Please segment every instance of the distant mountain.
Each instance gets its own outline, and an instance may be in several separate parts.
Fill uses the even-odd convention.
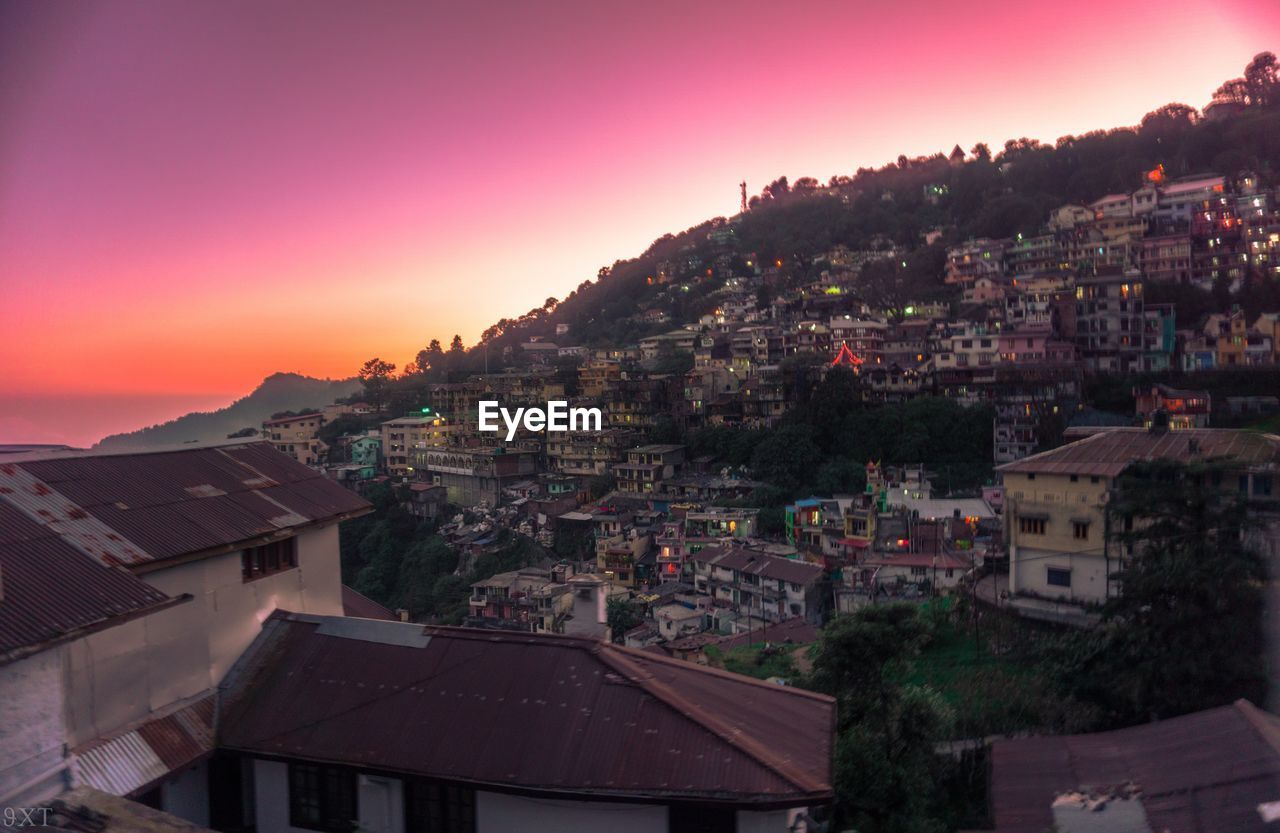
[[[100,441],[94,448],[116,450],[137,449],[196,441],[224,440],[228,435],[248,427],[259,428],[264,420],[279,412],[322,407],[359,390],[361,385],[358,379],[333,380],[312,378],[293,373],[277,373],[268,377],[250,394],[217,411],[191,413],[162,424],[143,428],[133,432],[111,435]]]

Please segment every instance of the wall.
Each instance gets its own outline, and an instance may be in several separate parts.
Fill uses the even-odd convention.
[[[212,688],[260,631],[261,622],[275,609],[342,616],[337,525],[330,526],[299,535],[297,568],[245,583],[242,579],[239,551],[173,566],[142,575],[143,579],[171,596],[192,593],[193,600],[87,637],[67,646],[68,742],[72,747],[145,719],[158,710]]]
[[[1026,474],[1009,472],[1004,477],[1006,538],[1010,543],[1010,589],[1014,592],[1032,592],[1048,598],[1063,597],[1074,601],[1101,602],[1107,597],[1104,502],[1109,480],[1100,476],[1096,484],[1086,474],[1071,483],[1070,476],[1039,473],[1032,480]],[[1044,535],[1020,532],[1019,518],[1025,515],[1046,515]],[[1049,566],[1072,570],[1070,589],[1047,584],[1047,570]],[[1073,520],[1089,520],[1088,538],[1083,540],[1074,538]]]
[[[163,810],[206,828],[209,824],[208,766],[204,761],[183,771],[174,778],[161,785],[162,794],[161,799]]]
[[[62,661],[62,648],[55,648],[0,667],[0,806],[31,806],[60,792],[66,786],[62,771],[54,771],[64,762],[64,703]]]
[[[477,792],[477,833],[579,833],[600,833],[664,833],[667,829],[667,810],[665,806],[599,802],[553,800],[484,792]]]

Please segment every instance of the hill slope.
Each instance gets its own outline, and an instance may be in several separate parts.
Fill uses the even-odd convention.
[[[117,450],[140,449],[162,445],[226,439],[227,435],[247,427],[260,427],[262,421],[281,411],[321,407],[360,390],[358,379],[335,380],[317,379],[292,373],[277,373],[268,377],[250,394],[217,411],[191,413],[165,423],[122,434],[111,435],[100,441],[94,448]]]

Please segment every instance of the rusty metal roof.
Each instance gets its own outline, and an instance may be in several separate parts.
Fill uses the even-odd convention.
[[[370,510],[367,501],[261,442],[124,454],[55,451],[7,455],[0,462],[0,641],[0,664],[22,657],[54,642],[121,617],[137,615],[176,601],[130,574],[167,558],[229,547],[318,522],[338,520]]]
[[[57,640],[107,624],[118,618],[138,615],[176,602],[122,568],[107,566],[83,552],[47,526],[38,523],[0,497],[0,584],[3,588],[3,599],[0,603],[0,665],[35,652]]]
[[[1265,831],[1275,826],[1264,824],[1258,813],[1259,804],[1280,800],[1280,719],[1240,699],[1235,704],[1136,727],[1103,733],[997,741],[992,747],[992,813],[998,833],[1038,833],[1055,828],[1053,804],[1058,797],[1075,792],[1103,795],[1136,791],[1152,830],[1206,833]]]
[[[1239,430],[1215,429],[1192,429],[1157,432],[1142,428],[1115,428],[1101,431],[1078,441],[998,467],[1000,472],[1062,474],[1117,477],[1130,465],[1140,460],[1171,459],[1187,462],[1228,458],[1250,467],[1280,464],[1280,437],[1269,434]]]
[[[138,453],[114,454],[55,454],[0,463],[0,497],[105,564],[136,565],[228,546],[317,522],[335,520],[369,510],[366,500],[261,442]]]
[[[150,720],[129,731],[93,741],[74,750],[79,782],[115,795],[127,796],[143,790],[154,782],[190,765],[214,749],[214,694],[210,693],[198,700],[169,714]]]
[[[701,549],[694,557],[696,561],[706,562],[716,566],[745,573],[802,585],[815,581],[822,575],[824,569],[821,565],[730,545]]]
[[[221,747],[253,753],[332,762],[373,769],[558,794],[594,794],[644,800],[687,799],[782,806],[807,804],[830,799],[835,705],[830,698],[582,638],[377,622],[276,612],[225,681],[219,741]]]

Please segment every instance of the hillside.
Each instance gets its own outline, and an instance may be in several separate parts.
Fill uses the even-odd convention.
[[[217,411],[191,413],[162,424],[148,427],[132,432],[105,437],[94,448],[122,450],[198,441],[222,440],[232,433],[248,427],[260,427],[262,421],[279,412],[321,407],[360,390],[360,383],[357,379],[338,380],[318,379],[293,373],[275,373],[267,378],[250,394]]]

